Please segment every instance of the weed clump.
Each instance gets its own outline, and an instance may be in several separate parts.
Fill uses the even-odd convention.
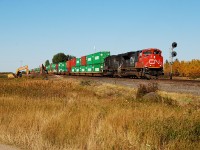
[[[155,92],[158,90],[158,83],[152,82],[154,83],[149,83],[148,85],[140,84],[136,94],[136,98],[139,99],[141,98],[148,93]]]
[[[173,98],[166,97],[162,97],[162,102],[165,104],[172,106],[178,106],[178,102],[172,99]]]
[[[7,76],[3,74],[0,74],[0,78],[7,78]]]
[[[161,120],[160,119],[144,121],[144,122],[139,124],[138,130],[141,130],[138,133],[141,138],[140,140],[144,141],[147,140],[143,137],[148,136],[148,144],[152,146],[150,147],[153,149],[177,149],[176,145],[173,143],[175,143],[179,142],[179,146],[178,149],[195,149],[200,146],[197,144],[200,140],[200,135],[199,133],[200,125],[198,120],[194,120],[191,122],[192,121],[187,119],[189,118],[180,118],[178,119],[174,117],[168,117],[170,118],[165,118]],[[186,145],[185,143],[194,143],[192,144]]]
[[[149,85],[140,84],[136,94],[136,99],[143,102],[154,102],[161,103],[171,106],[178,106],[178,105],[177,101],[174,100],[168,97],[162,97],[157,93],[158,89],[158,83],[154,83],[155,82],[151,83],[147,84]]]
[[[81,82],[80,80],[80,85],[83,86],[91,86],[92,82],[89,80],[82,80]]]

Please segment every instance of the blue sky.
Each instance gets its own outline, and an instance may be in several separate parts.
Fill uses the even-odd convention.
[[[5,71],[14,71],[21,65],[29,65],[29,69],[37,67],[48,59],[51,61],[53,56],[60,52],[73,55],[78,57],[99,51],[105,50],[109,50],[112,54],[116,54],[153,47],[161,49],[165,60],[169,58],[169,49],[172,42],[176,41],[179,44],[176,50],[178,54],[177,57],[180,60],[200,59],[200,51],[199,47],[200,37],[200,12],[199,8],[200,4],[200,0],[0,0],[0,72]]]

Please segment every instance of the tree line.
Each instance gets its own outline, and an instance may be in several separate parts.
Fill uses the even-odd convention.
[[[190,61],[180,61],[177,59],[173,62],[172,73],[173,71],[173,76],[187,77],[194,78],[200,78],[200,60],[196,59],[194,59]],[[164,64],[164,71],[165,75],[169,75],[170,73],[170,64],[167,59],[166,62]]]
[[[63,53],[57,53],[57,54],[53,56],[52,61],[53,64],[58,64],[60,62],[65,62],[72,59],[73,58],[75,57],[71,55],[66,55]],[[45,66],[49,66],[50,65],[50,61],[48,60],[45,61]]]

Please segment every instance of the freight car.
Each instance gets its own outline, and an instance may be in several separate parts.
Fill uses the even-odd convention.
[[[82,58],[74,58],[66,62],[61,62],[58,64],[52,64],[48,66],[46,66],[46,68],[49,73],[60,74],[74,75],[93,76],[99,76],[122,77],[145,78],[157,77],[156,78],[161,75],[163,75],[163,59],[161,50],[154,48],[150,48],[148,49],[138,50],[116,55],[110,55],[110,51],[103,51],[92,54],[85,56],[80,57]]]

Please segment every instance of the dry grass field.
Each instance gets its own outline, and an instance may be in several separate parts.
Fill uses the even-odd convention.
[[[77,81],[73,79],[58,80],[44,80],[37,78],[31,79],[15,79],[9,80],[5,78],[0,78],[0,143],[12,145],[22,149],[39,150],[90,149],[88,150],[112,149],[161,150],[190,150],[200,149],[200,112],[199,105],[196,105],[194,100],[199,98],[190,96],[190,101],[183,103],[179,103],[182,101],[181,97],[188,97],[184,95],[175,96],[173,100],[173,94],[169,95],[161,91],[157,92],[161,96],[160,101],[144,101],[140,98],[136,98],[137,93],[137,89],[108,84],[100,84],[96,82],[88,81]]]

